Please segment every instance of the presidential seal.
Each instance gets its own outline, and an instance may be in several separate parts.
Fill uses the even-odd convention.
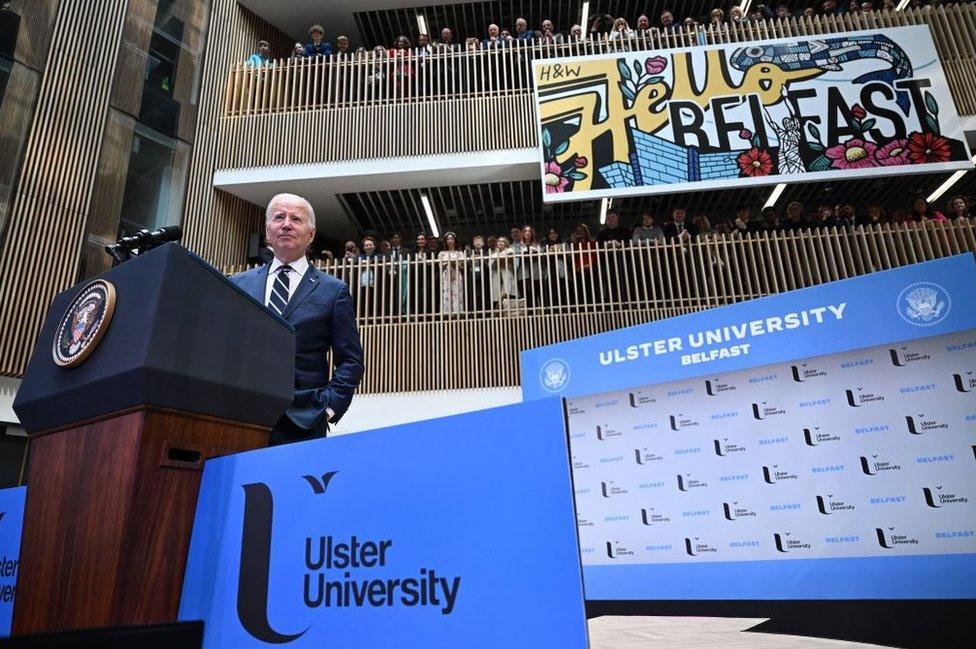
[[[114,285],[104,280],[95,280],[83,287],[71,303],[59,322],[54,339],[52,356],[56,364],[63,368],[73,368],[84,362],[97,346],[107,330],[113,316],[116,304],[116,293]]]
[[[540,372],[540,382],[542,386],[546,391],[554,393],[560,392],[567,384],[570,378],[570,369],[568,364],[564,361],[560,359],[551,359],[544,364]]]
[[[919,281],[908,285],[898,295],[896,306],[899,316],[906,322],[913,325],[923,327],[931,326],[942,322],[948,315],[951,309],[952,303],[951,297],[944,287],[936,283],[927,281]]]

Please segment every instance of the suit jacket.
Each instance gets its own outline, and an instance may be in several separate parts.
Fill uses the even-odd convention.
[[[667,239],[675,239],[681,234],[677,224],[673,220],[669,220],[662,228],[664,234]],[[686,220],[683,224],[683,229],[688,232],[692,241],[697,235],[697,229],[691,222]]]
[[[296,348],[294,401],[285,413],[297,426],[309,432],[310,436],[322,435],[328,428],[327,407],[334,412],[333,422],[337,422],[347,410],[363,373],[363,352],[357,328],[353,303],[346,284],[334,277],[310,266],[292,295],[282,317],[294,326]],[[266,285],[270,264],[265,265],[233,276],[229,279],[264,305]],[[331,349],[334,370],[330,381],[328,377],[328,353]]]

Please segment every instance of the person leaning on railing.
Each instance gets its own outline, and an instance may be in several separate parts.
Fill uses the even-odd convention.
[[[540,253],[543,249],[543,243],[539,241],[534,226],[527,224],[522,228],[522,240],[520,247],[512,246],[521,257],[518,273],[522,296],[526,299],[527,306],[532,307],[541,305],[543,286],[548,276],[547,269],[543,264]]]
[[[949,202],[947,208],[947,215],[950,220],[955,220],[961,218],[969,219],[973,218],[971,209],[967,204],[966,199],[962,196],[954,196]]]
[[[403,96],[410,95],[410,89],[409,78],[414,74],[412,44],[409,38],[404,35],[399,35],[396,40],[393,48],[389,50],[389,58],[394,61],[393,69],[390,73],[394,88],[398,89],[398,95]]]
[[[632,33],[627,22],[624,18],[621,17],[614,20],[609,36],[609,40],[627,40],[632,38]]]
[[[490,304],[490,284],[488,263],[490,250],[486,246],[486,237],[477,233],[473,238],[468,254],[469,271],[467,275],[468,281],[468,294],[470,298],[471,309],[475,311],[482,311],[487,310]]]
[[[631,236],[631,242],[637,244],[643,244],[658,241],[665,241],[665,236],[663,230],[659,225],[655,224],[652,212],[644,211],[641,216],[641,222],[634,229]]]
[[[518,299],[518,292],[514,269],[514,251],[509,247],[507,238],[502,236],[497,238],[494,251],[489,254],[489,264],[491,279],[490,294],[493,305],[497,308],[503,310],[508,310],[514,306],[513,301]]]
[[[461,49],[461,45],[455,42],[453,30],[449,27],[444,27],[441,31],[440,41],[436,45],[437,49],[449,51],[458,51]]]
[[[501,30],[497,24],[492,23],[488,26],[487,37],[482,42],[482,49],[488,49],[504,46],[505,42],[501,39]]]
[[[515,23],[515,30],[514,39],[518,40],[529,41],[533,40],[536,36],[536,32],[528,29],[528,24],[525,18],[519,17]]]
[[[932,208],[925,198],[919,197],[914,200],[910,215],[915,222],[930,221],[946,221],[948,220],[942,212]]]
[[[270,46],[267,40],[259,40],[258,45],[257,52],[253,53],[247,60],[245,64],[249,67],[259,68],[264,67],[273,67],[274,64],[270,57]]]
[[[305,44],[305,57],[324,56],[328,56],[332,54],[332,47],[329,41],[324,40],[324,36],[325,32],[323,26],[315,24],[309,30],[310,42]]]
[[[697,231],[694,225],[687,223],[687,211],[683,208],[673,208],[671,219],[662,228],[667,239],[688,242],[693,241],[697,235]]]
[[[554,44],[562,44],[564,40],[563,34],[557,31],[553,22],[549,19],[545,19],[541,22],[539,34],[542,41]]]
[[[588,226],[584,223],[578,223],[570,238],[570,243],[574,250],[573,255],[574,265],[579,281],[579,297],[584,303],[588,303],[592,300],[594,283],[593,272],[597,260],[597,256],[595,251],[598,246],[597,242],[592,239]]]
[[[567,279],[567,254],[570,249],[568,244],[562,241],[560,233],[554,228],[548,228],[544,245],[544,249],[548,254],[546,260],[550,269],[548,274],[551,279],[554,293],[550,301],[556,302],[560,305],[565,305],[569,303],[569,299]]]

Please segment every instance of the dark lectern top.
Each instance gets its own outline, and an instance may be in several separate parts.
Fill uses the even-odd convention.
[[[52,303],[14,403],[14,410],[29,433],[46,430],[140,405],[153,405],[271,427],[292,401],[294,386],[294,329],[236,287],[202,259],[171,242],[97,276],[116,286],[116,308],[105,334],[89,358],[76,368],[62,369],[51,356],[55,332],[66,309],[88,280],[58,295]]]

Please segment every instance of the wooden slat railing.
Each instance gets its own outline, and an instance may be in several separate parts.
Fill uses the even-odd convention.
[[[416,103],[459,98],[500,97],[531,91],[531,62],[538,59],[752,41],[771,38],[812,35],[920,24],[930,25],[942,65],[953,70],[947,72],[960,114],[976,114],[973,98],[976,85],[976,5],[964,4],[891,12],[880,11],[825,17],[774,19],[734,25],[703,25],[666,31],[652,29],[625,40],[592,40],[554,44],[515,40],[506,47],[472,51],[448,51],[434,46],[428,53],[412,50],[401,56],[354,55],[277,60],[272,67],[256,68],[240,62],[230,71],[225,99],[225,116],[232,117],[285,112]]]
[[[318,266],[350,284],[366,353],[367,371],[360,391],[371,393],[519,385],[518,352],[528,348],[895,267],[976,250],[976,221],[959,220],[954,222],[890,225],[795,232],[752,233],[742,236],[714,235],[691,243],[659,242],[615,248],[565,248],[500,255],[429,258],[412,256],[396,261],[344,260]],[[223,269],[229,274],[245,269],[241,266]]]

